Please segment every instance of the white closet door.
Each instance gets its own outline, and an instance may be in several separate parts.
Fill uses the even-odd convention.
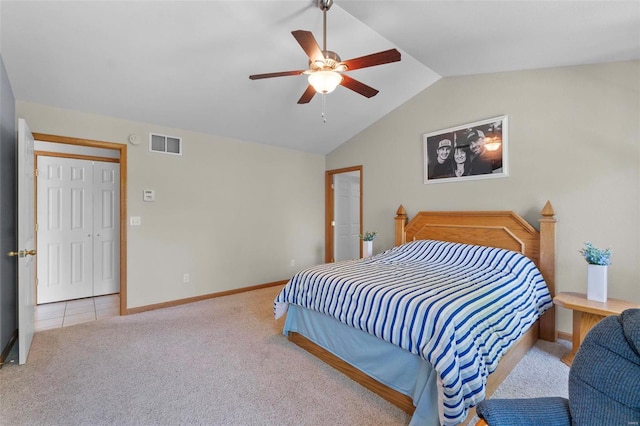
[[[38,304],[93,296],[93,216],[93,166],[91,161],[65,158],[38,156],[37,192],[38,254],[37,274],[38,278],[37,297]]]
[[[120,180],[118,163],[94,162],[94,204],[93,208],[94,244],[93,264],[94,296],[118,293],[120,288],[119,277],[119,257],[120,253],[119,240],[119,184]]]

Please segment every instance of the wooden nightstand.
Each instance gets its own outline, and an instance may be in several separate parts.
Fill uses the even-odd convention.
[[[640,308],[640,305],[619,299],[608,299],[604,303],[588,300],[587,295],[583,293],[567,292],[560,292],[553,299],[554,303],[558,306],[574,310],[573,311],[572,351],[561,358],[563,362],[570,366],[585,336],[591,328],[606,316],[618,315],[626,309],[635,308]]]

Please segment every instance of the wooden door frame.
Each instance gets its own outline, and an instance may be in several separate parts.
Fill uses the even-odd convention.
[[[119,273],[120,277],[120,315],[126,315],[127,313],[127,208],[126,204],[127,172],[127,145],[118,143],[98,141],[86,139],[68,137],[38,133],[33,133],[34,139],[38,141],[80,146],[84,147],[114,150],[119,152],[120,174],[119,190],[120,192],[120,269]],[[91,159],[91,156],[83,156],[72,154],[63,154],[77,158]],[[115,159],[104,159],[101,157],[94,157],[94,159],[100,158],[100,161],[112,161]]]
[[[332,223],[334,219],[334,200],[333,175],[338,174],[359,171],[360,187],[359,217],[360,228],[359,233],[362,234],[363,200],[363,165],[325,171],[325,262],[329,263],[334,261],[334,235]],[[359,249],[362,258],[362,247],[361,243]]]

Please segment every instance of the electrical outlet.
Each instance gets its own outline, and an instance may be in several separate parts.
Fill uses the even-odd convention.
[[[190,281],[190,277],[188,273],[185,273],[183,276],[183,281],[184,283],[188,283]]]

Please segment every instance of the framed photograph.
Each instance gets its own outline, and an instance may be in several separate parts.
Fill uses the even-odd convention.
[[[429,133],[423,134],[424,154],[424,180],[425,184],[504,177],[508,176],[508,122],[506,115]]]

